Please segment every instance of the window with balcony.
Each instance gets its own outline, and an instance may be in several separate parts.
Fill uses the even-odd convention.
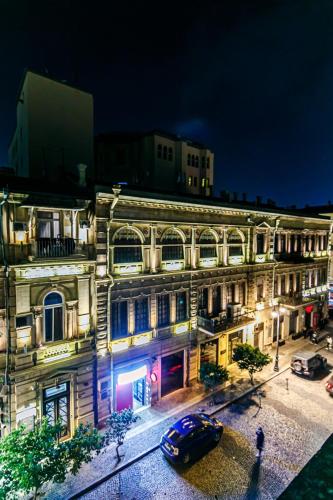
[[[135,333],[141,333],[147,331],[149,328],[149,316],[148,297],[142,297],[144,298],[136,299],[135,302]]]
[[[162,238],[162,261],[179,260],[184,260],[184,254],[183,241],[179,233],[173,229],[169,229]]]
[[[227,304],[234,303],[235,301],[235,284],[233,283],[229,284],[228,284],[226,288]]]
[[[289,276],[289,294],[292,295],[294,291],[294,275],[290,273]]]
[[[211,232],[211,231],[207,230],[201,234],[199,241],[200,247],[200,258],[216,258],[217,256],[217,249],[216,247],[217,243],[215,235]]]
[[[64,309],[63,298],[58,292],[52,292],[45,296],[44,303],[44,334],[45,342],[53,342],[58,341],[63,339],[64,335]]]
[[[212,295],[212,302],[213,312],[213,316],[217,316],[221,311],[221,287],[222,286],[218,285],[214,287],[213,286]]]
[[[37,235],[36,239],[37,251],[37,256],[49,258],[56,257],[63,257],[71,255],[75,253],[76,241],[70,237],[63,237],[61,233],[61,227],[60,212],[44,211],[37,211]]]
[[[45,238],[56,238],[61,236],[60,231],[60,212],[44,211],[37,211],[37,235],[38,239]]]
[[[243,306],[245,306],[247,301],[246,300],[246,284],[245,282],[241,282],[239,285],[239,298],[238,302]]]
[[[208,287],[203,287],[198,290],[198,303],[199,311],[201,311],[201,315],[205,315],[207,314],[208,302]]]
[[[257,301],[260,302],[264,299],[264,283],[263,279],[259,279],[257,282]]]
[[[286,234],[281,234],[280,237],[280,253],[285,253],[286,251]]]
[[[187,317],[187,297],[186,292],[178,292],[176,295],[176,322],[186,321]]]
[[[294,291],[299,292],[301,291],[301,275],[300,273],[296,273],[296,290]]]
[[[158,319],[157,324],[158,322],[158,327],[164,327],[169,325],[170,323],[170,294],[166,293],[157,296],[157,307]]]
[[[112,340],[118,339],[124,337],[128,336],[128,305],[127,301],[123,300],[118,302],[112,302],[111,311],[111,332]]]
[[[285,295],[286,293],[286,277],[285,275],[281,275],[281,295]]]
[[[142,262],[142,253],[141,240],[137,233],[133,229],[129,228],[123,228],[115,234],[114,243],[114,264],[133,263],[137,263]]]

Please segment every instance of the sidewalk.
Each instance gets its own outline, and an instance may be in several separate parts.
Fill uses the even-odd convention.
[[[211,407],[212,394],[207,394],[200,383],[180,390],[164,398],[152,407],[141,412],[139,421],[128,433],[120,452],[124,455],[124,459],[119,463],[115,457],[115,449],[112,444],[104,453],[97,456],[90,464],[86,464],[82,467],[77,476],[69,476],[64,484],[52,484],[46,494],[47,499],[67,499],[78,494],[88,486],[120,468],[137,457],[157,447],[161,436],[167,428],[184,415],[197,411],[204,411],[210,414],[226,406],[239,397],[255,390],[258,386],[280,373],[288,369],[291,355],[295,352],[306,349],[315,351],[318,346],[313,346],[308,340],[302,339],[287,341],[279,350],[280,372],[273,371],[274,365],[275,349],[271,350],[270,354],[273,360],[263,371],[255,375],[255,387],[251,386],[247,372],[242,372],[235,366],[229,367],[230,379],[226,386],[222,389],[217,390],[214,394],[218,404]]]

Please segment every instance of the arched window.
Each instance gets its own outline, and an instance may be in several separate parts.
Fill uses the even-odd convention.
[[[52,292],[45,296],[44,303],[44,337],[46,342],[52,342],[62,340],[64,335],[64,309],[63,298],[58,292]]]
[[[184,259],[184,254],[183,241],[179,233],[173,229],[169,229],[162,238],[162,261],[176,260],[180,260]]]
[[[192,155],[191,160],[191,165],[194,166],[195,166],[195,157],[196,156]]]
[[[190,166],[191,164],[191,156],[189,153],[187,156],[187,165]]]
[[[195,158],[195,167],[198,168],[199,166],[199,158],[197,155]]]
[[[114,239],[114,264],[133,263],[142,262],[142,257],[141,240],[139,236],[133,229],[129,228],[123,228],[117,232]]]
[[[216,247],[216,239],[214,235],[211,231],[207,230],[201,234],[199,241],[200,247],[200,258],[213,258],[217,256]]]
[[[239,232],[237,231],[231,231],[228,235],[227,241],[229,249],[229,257],[238,256],[243,256],[243,241],[241,236]]]

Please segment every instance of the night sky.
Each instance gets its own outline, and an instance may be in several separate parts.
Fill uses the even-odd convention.
[[[93,93],[95,101],[95,131],[161,129],[187,136],[205,143],[215,152],[215,194],[224,189],[274,198],[279,204],[321,204],[333,199],[331,176],[333,159],[333,0],[195,1],[116,1],[101,2],[47,1],[2,0],[0,42],[1,70],[0,87],[0,164],[6,164],[8,143],[15,124],[15,100],[23,70],[28,67],[74,84]]]

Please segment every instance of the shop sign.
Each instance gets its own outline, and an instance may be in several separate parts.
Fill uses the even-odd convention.
[[[117,384],[120,385],[128,384],[133,382],[139,379],[143,378],[147,376],[147,365],[143,365],[131,371],[118,374],[117,380]]]
[[[85,271],[84,266],[76,265],[61,265],[63,266],[45,267],[40,267],[26,268],[16,269],[16,274],[17,278],[22,279],[44,278],[45,277],[61,276],[72,275],[84,274]]]

